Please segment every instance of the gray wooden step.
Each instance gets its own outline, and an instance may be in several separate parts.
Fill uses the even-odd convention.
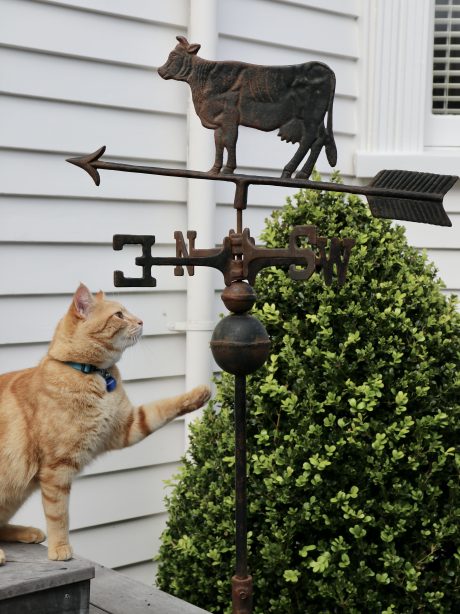
[[[0,614],[89,614],[90,579],[94,577],[94,566],[88,561],[79,559],[63,562],[49,561],[47,557],[47,549],[39,544],[0,543],[0,547],[5,551],[7,560],[6,565],[0,567]]]
[[[174,597],[164,592],[136,581],[91,561],[78,557],[66,562],[48,561],[47,550],[44,546],[36,544],[0,543],[0,547],[6,552],[7,562],[5,566],[0,567],[0,614],[210,614],[204,610]]]

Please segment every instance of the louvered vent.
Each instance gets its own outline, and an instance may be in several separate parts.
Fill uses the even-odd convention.
[[[435,0],[434,42],[433,81],[432,113],[437,114],[460,114],[460,0]]]

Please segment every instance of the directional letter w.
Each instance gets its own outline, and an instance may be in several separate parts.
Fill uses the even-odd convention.
[[[333,270],[334,263],[336,268],[338,283],[339,287],[343,285],[345,281],[351,250],[355,243],[354,239],[347,238],[342,240],[335,237],[331,239],[328,259],[326,252],[326,245],[327,239],[324,237],[317,237],[316,244],[320,253],[320,262],[326,284],[331,286]]]

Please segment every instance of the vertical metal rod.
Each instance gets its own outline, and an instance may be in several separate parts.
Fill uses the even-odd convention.
[[[239,209],[237,211],[237,228],[236,232],[240,234],[242,233],[243,227],[243,210]]]
[[[236,526],[236,575],[240,577],[245,577],[248,571],[247,566],[247,504],[246,479],[246,375],[235,375],[235,382],[235,482],[236,504],[235,514]]]
[[[246,474],[247,462],[246,431],[246,375],[235,375],[235,493],[236,497],[235,506],[236,536],[236,564],[235,575],[232,579],[233,614],[252,614],[252,577],[248,575],[247,550],[247,497],[246,484],[247,478]]]

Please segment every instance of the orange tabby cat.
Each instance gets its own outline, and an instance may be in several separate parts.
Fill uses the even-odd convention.
[[[116,364],[126,348],[136,343],[142,332],[142,322],[117,302],[106,300],[102,291],[94,297],[84,285],[79,286],[67,313],[58,325],[47,354],[37,367],[0,375],[0,540],[38,543],[46,538],[40,529],[9,524],[9,520],[31,493],[40,486],[47,525],[49,558],[53,560],[68,560],[73,556],[69,540],[68,502],[73,478],[85,465],[100,453],[134,444],[176,417],[197,409],[208,400],[210,393],[208,386],[200,386],[187,393],[134,408],[125,394]],[[0,565],[5,562],[5,553],[0,548]]]

